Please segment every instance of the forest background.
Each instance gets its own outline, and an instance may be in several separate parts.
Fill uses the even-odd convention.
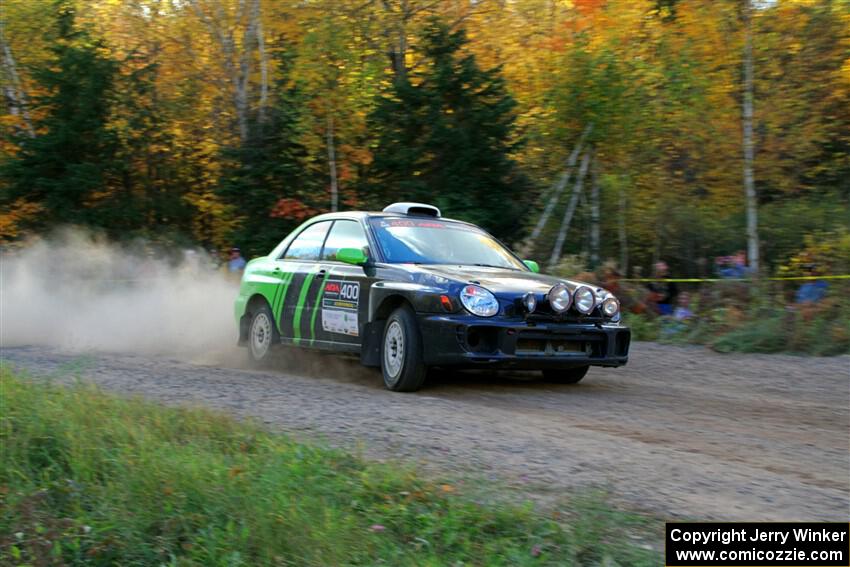
[[[446,215],[479,223],[504,241],[550,268],[561,262],[592,270],[608,260],[628,275],[663,258],[677,276],[712,276],[715,258],[746,249],[758,274],[846,273],[850,247],[850,3],[843,0],[335,0],[3,0],[0,15],[3,99],[0,147],[0,241],[8,246],[60,224],[87,225],[118,239],[142,237],[157,243],[221,250],[239,245],[247,257],[264,254],[301,221],[320,211],[382,207],[391,201],[422,200],[440,206]]]

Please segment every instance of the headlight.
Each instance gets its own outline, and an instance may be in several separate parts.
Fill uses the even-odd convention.
[[[563,313],[570,307],[572,299],[570,292],[566,284],[558,283],[549,290],[548,295],[548,300],[553,310],[558,313]]]
[[[576,289],[574,294],[575,308],[581,313],[585,315],[590,314],[596,306],[596,298],[594,292],[589,287],[581,286]]]
[[[603,301],[602,306],[602,311],[605,316],[611,318],[615,317],[619,313],[620,307],[619,302],[614,296],[609,296]]]
[[[532,292],[527,292],[523,297],[522,301],[525,308],[528,313],[532,313],[535,311],[537,304],[537,300],[535,294]]]
[[[468,311],[478,316],[485,317],[489,317],[498,313],[499,307],[498,302],[493,294],[487,290],[481,287],[473,285],[467,285],[460,291],[460,298],[461,302]]]

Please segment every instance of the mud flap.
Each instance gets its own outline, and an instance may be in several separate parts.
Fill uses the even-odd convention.
[[[364,325],[360,356],[360,361],[364,366],[377,367],[381,366],[381,341],[386,320],[378,320]]]

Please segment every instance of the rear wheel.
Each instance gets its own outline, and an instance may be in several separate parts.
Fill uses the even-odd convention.
[[[279,336],[275,327],[274,320],[270,309],[267,304],[263,304],[262,306],[253,312],[249,326],[249,330],[248,343],[251,360],[256,363],[263,363],[268,361],[274,346],[279,343]]]
[[[564,369],[546,369],[542,371],[545,380],[563,384],[575,384],[581,381],[587,373],[589,369],[589,366],[581,366],[579,367]]]
[[[394,391],[409,392],[418,390],[422,385],[427,374],[427,370],[423,362],[421,337],[415,317],[409,306],[402,306],[394,311],[387,320],[383,336],[381,358],[381,364],[384,383],[387,388]]]

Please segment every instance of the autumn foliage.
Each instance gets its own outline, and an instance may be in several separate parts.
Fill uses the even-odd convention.
[[[594,265],[612,258],[627,272],[663,257],[681,275],[700,275],[713,258],[746,248],[743,137],[744,68],[747,32],[752,41],[753,169],[763,270],[772,271],[850,224],[850,23],[846,3],[824,0],[531,0],[460,2],[449,0],[315,0],[308,2],[257,0],[7,0],[0,16],[0,79],[3,89],[0,146],[0,238],[9,243],[62,222],[98,227],[117,237],[144,235],[221,247],[239,245],[250,254],[262,254],[309,215],[334,208],[377,207],[389,201],[413,198],[439,203],[446,214],[475,221],[545,262],[560,237],[564,252]],[[551,216],[533,240],[528,237],[554,193]],[[583,153],[590,152],[583,192],[575,188]],[[567,167],[568,157],[591,124],[576,166]],[[563,214],[575,194],[575,212]],[[568,179],[560,193],[554,189],[565,175]]]

